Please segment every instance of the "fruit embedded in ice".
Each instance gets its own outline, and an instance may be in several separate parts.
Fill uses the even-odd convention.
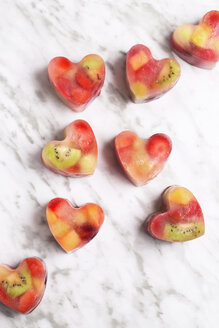
[[[47,144],[43,149],[42,154],[42,159],[44,164],[51,170],[57,173],[68,176],[74,177],[81,176],[85,176],[89,175],[93,173],[95,169],[97,161],[97,145],[95,136],[90,126],[86,121],[81,120],[77,120],[68,125],[65,131],[65,139],[62,141],[52,141]]]
[[[138,186],[142,185],[146,183],[157,176],[163,168],[171,152],[172,144],[170,138],[166,135],[161,133],[152,135],[149,139],[143,140],[138,137],[136,133],[129,131],[123,131],[116,137],[115,142],[115,148],[118,159],[124,171],[129,178],[134,184]]]
[[[203,214],[200,206],[197,200],[191,192],[187,189],[183,187],[177,186],[172,186],[167,188],[164,192],[162,196],[163,204],[165,206],[166,210],[162,212],[158,212],[151,215],[146,222],[146,228],[149,234],[155,238],[163,240],[172,242],[176,241],[180,242],[195,239],[203,235],[205,231],[205,227]]]
[[[195,66],[202,68],[209,69],[213,68],[219,59],[219,11],[210,11],[204,16],[198,25],[184,24],[176,28],[171,37],[171,44],[173,49],[177,55],[189,63]]]
[[[90,54],[85,57],[78,63],[73,63],[64,57],[56,57],[51,60],[48,66],[48,71],[49,79],[57,94],[64,102],[68,107],[77,112],[83,111],[87,106],[95,97],[99,95],[104,82],[105,76],[105,64],[103,59],[99,56],[95,54]]]
[[[25,313],[29,313],[37,307],[41,300],[43,296],[46,284],[47,273],[45,265],[42,260],[34,257],[25,259],[15,270],[5,265],[0,266],[0,302],[1,302],[8,307],[18,312]]]
[[[55,198],[49,202],[46,213],[49,226],[52,233],[55,239],[66,252],[70,252],[83,246],[93,239],[98,232],[104,220],[104,215],[103,211],[101,207],[93,203],[89,203],[79,208],[73,207],[69,201],[65,199],[61,198]]]
[[[132,100],[136,103],[141,103],[149,101],[158,98],[169,90],[175,85],[178,80],[180,76],[180,67],[177,61],[173,59],[169,58],[164,59],[160,60],[155,60],[152,55],[149,49],[143,45],[137,44],[130,49],[127,54],[126,65],[126,73],[127,83],[131,94]]]

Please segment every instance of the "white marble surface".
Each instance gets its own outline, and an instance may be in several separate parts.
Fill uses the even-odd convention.
[[[173,55],[169,47],[168,38],[172,30],[179,24],[198,21],[204,13],[219,6],[218,0],[189,0],[143,1],[35,0],[1,0],[0,23],[0,118],[1,126],[0,149],[0,177],[1,181],[0,202],[0,224],[1,228],[0,251],[0,262],[12,265],[29,256],[39,256],[45,260],[49,273],[47,289],[41,304],[32,314],[24,317],[0,306],[0,327],[5,328],[104,328],[186,328],[217,328],[219,319],[219,188],[219,91],[219,66],[211,71],[202,70],[191,66],[179,59],[182,69],[182,75],[177,85],[167,94],[158,100],[147,104],[135,105],[127,99],[123,78],[124,53],[134,44],[142,43],[150,47],[154,56],[160,58]],[[155,208],[162,190],[172,184],[179,184],[189,188],[200,201],[206,219],[206,233],[204,237],[187,243],[172,244],[154,240],[143,231],[142,226],[145,219]],[[74,113],[60,102],[49,86],[46,71],[49,60],[55,56],[61,55],[78,62],[87,53],[99,53],[107,62],[107,75],[102,94],[82,114]],[[76,180],[56,175],[43,166],[40,159],[41,148],[49,141],[55,138],[62,138],[64,127],[77,118],[87,119],[95,132],[99,148],[98,166],[94,176]],[[124,129],[130,129],[145,138],[157,132],[165,132],[173,139],[173,150],[168,163],[162,173],[146,186],[136,188],[123,175],[116,161],[113,146],[113,138]],[[70,255],[65,254],[52,238],[46,222],[45,207],[49,200],[57,196],[67,198],[75,204],[81,205],[87,202],[98,202],[106,212],[105,222],[99,234],[90,244]]]

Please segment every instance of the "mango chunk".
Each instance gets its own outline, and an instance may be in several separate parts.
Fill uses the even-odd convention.
[[[187,189],[182,187],[177,187],[179,188],[174,188],[174,190],[172,191],[170,190],[167,196],[168,200],[176,203],[185,205],[189,203],[192,199],[195,199],[192,193]]]
[[[82,156],[79,162],[80,168],[80,172],[85,174],[89,174],[93,173],[94,169],[96,165],[96,157],[94,155],[90,154],[85,154],[87,155]]]
[[[78,247],[81,241],[80,237],[79,236],[75,231],[72,231],[70,232],[60,240],[60,243],[63,248],[68,252],[69,252]]]
[[[130,63],[133,69],[134,70],[136,71],[137,70],[148,62],[148,58],[146,54],[144,53],[146,52],[141,51],[137,53],[130,58]]]
[[[58,220],[54,223],[50,223],[50,226],[53,233],[56,238],[61,238],[66,235],[69,231],[70,230],[70,226],[61,220]]]
[[[210,35],[212,31],[211,27],[207,25],[201,24],[203,25],[198,25],[195,30],[193,34],[192,33],[191,42],[194,44],[199,47],[205,47],[209,38]]]
[[[147,86],[141,82],[139,81],[132,83],[130,87],[131,91],[136,99],[144,99],[146,97],[147,93],[148,89],[147,91]]]

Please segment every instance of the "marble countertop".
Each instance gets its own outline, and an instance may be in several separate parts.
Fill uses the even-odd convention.
[[[133,44],[142,43],[149,46],[155,58],[173,56],[168,41],[170,34],[176,26],[186,22],[197,22],[208,10],[218,9],[218,0],[205,0],[127,1],[51,0],[43,1],[12,0],[1,1],[0,24],[0,118],[1,126],[0,149],[0,177],[1,181],[0,202],[1,223],[0,262],[15,265],[27,256],[39,256],[46,262],[48,269],[48,280],[46,292],[40,305],[31,315],[20,315],[0,306],[0,320],[2,328],[109,328],[186,328],[217,328],[219,320],[219,194],[218,190],[219,180],[219,91],[219,66],[210,71],[195,68],[180,60],[182,75],[177,85],[163,97],[147,104],[135,105],[128,99],[123,79],[125,54]],[[157,202],[163,189],[172,184],[178,184],[189,188],[199,200],[205,216],[207,234],[199,239],[185,243],[167,243],[153,239],[144,232],[142,226],[147,216],[156,209]],[[106,80],[101,95],[83,113],[75,113],[65,106],[51,90],[47,77],[47,64],[53,57],[61,55],[77,62],[88,53],[97,53],[105,59],[107,68]],[[81,118],[87,120],[95,132],[99,149],[98,165],[95,173],[91,178],[73,179],[54,174],[44,167],[40,158],[42,147],[49,141],[56,138],[62,139],[64,128],[72,121]],[[115,158],[113,140],[118,133],[126,129],[134,130],[144,139],[157,132],[167,133],[173,141],[173,151],[165,168],[159,176],[147,185],[137,188],[128,181],[121,171]],[[105,212],[105,222],[97,237],[85,247],[69,255],[65,254],[51,235],[46,222],[45,207],[50,200],[56,196],[66,198],[79,206],[87,202],[95,202],[102,206]]]

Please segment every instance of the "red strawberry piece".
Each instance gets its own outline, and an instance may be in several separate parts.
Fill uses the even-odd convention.
[[[170,138],[164,134],[155,134],[148,139],[147,148],[148,154],[153,158],[158,160],[159,161],[166,161],[169,156],[171,152],[172,146],[172,144]]]
[[[5,265],[0,265],[0,302],[1,302],[8,307],[16,311],[23,313],[28,313],[34,310],[40,302],[43,296],[45,290],[47,275],[46,269],[45,265],[41,259],[32,257],[34,258],[28,258],[21,262],[17,268],[13,269]]]
[[[149,216],[146,222],[146,230],[152,237],[166,241],[175,242],[180,242],[187,241],[198,238],[203,235],[205,231],[205,227],[203,214],[200,206],[197,200],[191,192],[187,189],[183,187],[177,186],[171,186],[166,189],[162,194],[163,206],[163,212],[157,212]]]
[[[172,147],[170,138],[163,134],[156,134],[152,136],[147,140],[143,140],[137,136],[134,132],[128,131],[123,131],[116,137],[115,142],[115,147],[117,156],[122,168],[130,180],[137,186],[142,185],[154,178],[160,173],[164,166],[171,152]]]
[[[78,63],[73,63],[65,57],[56,57],[51,60],[48,66],[48,71],[49,79],[57,94],[61,98],[65,104],[73,110],[77,112],[83,111],[92,100],[99,95],[104,82],[105,76],[105,65],[103,59],[99,56],[94,54],[90,54],[85,57]]]
[[[203,18],[198,25],[186,24],[177,27],[173,33],[171,37],[171,44],[173,49],[177,55],[189,63],[195,66],[206,69],[212,69],[215,65],[219,59],[219,11],[209,11]]]
[[[48,222],[51,232],[56,240],[60,245],[66,252],[70,252],[83,246],[89,242],[98,232],[104,220],[104,215],[103,211],[101,207],[93,203],[89,203],[79,208],[73,207],[69,201],[65,199],[59,198],[55,198],[49,202],[46,213]]]
[[[150,51],[145,45],[137,44],[130,49],[127,54],[126,65],[126,74],[127,82],[130,92],[132,100],[136,103],[140,103],[147,102],[154,99],[158,98],[165,93],[171,89],[177,82],[180,76],[180,67],[177,61],[171,58],[159,60],[154,59]]]

